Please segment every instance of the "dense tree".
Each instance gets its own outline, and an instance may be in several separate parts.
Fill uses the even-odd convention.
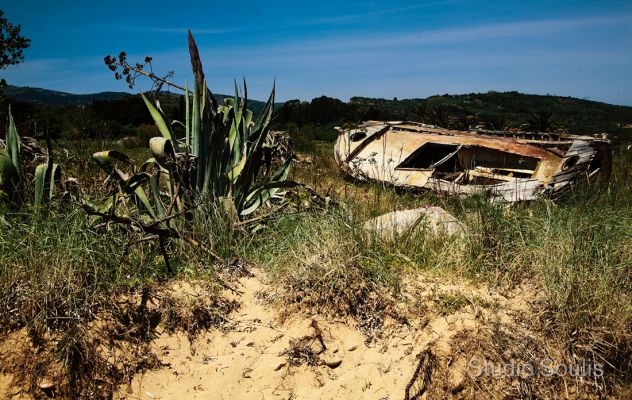
[[[24,59],[23,51],[30,46],[30,39],[26,38],[21,35],[21,26],[13,24],[6,19],[2,10],[0,10],[0,69],[3,69],[10,65],[14,65],[23,61]]]
[[[528,120],[528,130],[535,132],[551,132],[557,128],[554,122],[552,117],[552,113],[548,111],[543,111],[541,112],[532,113]]]
[[[483,114],[479,116],[479,120],[483,126],[487,129],[492,130],[503,130],[507,128],[508,123],[506,119],[501,115],[487,114]]]
[[[439,105],[431,109],[429,113],[429,119],[431,124],[443,127],[448,127],[449,123],[449,114],[447,109],[445,106]]]

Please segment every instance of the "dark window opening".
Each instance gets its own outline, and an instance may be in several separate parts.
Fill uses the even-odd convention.
[[[356,132],[351,135],[351,141],[356,142],[365,139],[367,136],[366,132],[359,131],[361,132]]]
[[[440,162],[442,164],[455,165],[458,161],[456,157],[456,154],[461,147],[460,145],[433,143],[425,143],[411,154],[395,168],[402,169],[430,169],[435,167]]]
[[[527,171],[532,171],[526,175],[531,176],[532,172],[536,169],[540,159],[517,154],[478,146],[465,149],[458,155],[465,168],[472,169],[479,167],[497,169],[501,171],[514,172],[514,177],[518,170]]]
[[[475,145],[470,146],[455,144],[434,143],[430,142],[421,146],[412,153],[400,164],[395,168],[414,170],[434,170],[432,177],[461,184],[486,185],[493,185],[505,182],[514,178],[530,178],[537,167],[540,160],[536,158]]]

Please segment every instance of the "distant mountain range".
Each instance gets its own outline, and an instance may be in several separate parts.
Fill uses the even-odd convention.
[[[6,91],[7,97],[16,101],[45,106],[84,106],[89,105],[96,101],[115,101],[130,96],[135,96],[135,94],[124,92],[113,92],[109,91],[87,94],[75,94],[41,88],[29,87],[24,87],[8,85]],[[266,102],[248,99],[249,108],[256,113],[263,108]],[[225,98],[231,96],[220,94],[213,94],[219,102]],[[177,97],[179,94],[163,92],[166,97]],[[275,103],[275,107],[279,107],[284,103]]]
[[[7,97],[14,100],[40,105],[66,106],[69,105],[88,105],[95,101],[117,100],[132,94],[123,92],[103,92],[88,94],[74,94],[52,90],[30,87],[24,87],[8,85],[6,92]]]

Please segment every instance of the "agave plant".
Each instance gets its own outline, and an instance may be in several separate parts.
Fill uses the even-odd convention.
[[[145,95],[141,95],[161,135],[150,140],[149,147],[153,157],[145,161],[140,167],[127,174],[120,166],[130,163],[130,159],[120,152],[106,151],[95,153],[93,157],[97,162],[119,185],[119,193],[134,200],[141,213],[159,221],[172,220],[174,215],[194,215],[193,211],[210,204],[223,206],[227,215],[237,219],[243,219],[254,212],[271,198],[279,188],[292,185],[286,181],[291,161],[291,156],[272,174],[265,173],[269,168],[269,157],[264,157],[268,135],[268,128],[272,117],[275,91],[274,86],[262,113],[254,120],[252,111],[248,110],[247,87],[244,80],[242,96],[235,82],[235,97],[225,99],[223,104],[218,104],[212,93],[207,87],[197,47],[189,31],[189,47],[195,82],[192,92],[185,83],[185,120],[169,122],[162,111],[158,100],[152,102]],[[184,137],[176,138],[173,128],[177,123],[184,128]]]
[[[0,149],[0,201],[16,203],[19,201],[19,194],[22,183],[22,167],[20,157],[20,141],[11,112],[9,110],[9,123],[7,131],[5,148]]]
[[[21,159],[21,140],[9,108],[9,120],[6,138],[6,146],[0,150],[0,203],[7,203],[17,207],[23,204],[25,175]],[[48,149],[47,162],[36,166],[34,176],[34,199],[33,204],[37,207],[43,206],[59,193],[67,194],[66,185],[74,182],[73,178],[62,182],[62,171],[60,166],[54,162],[52,151],[49,144]]]

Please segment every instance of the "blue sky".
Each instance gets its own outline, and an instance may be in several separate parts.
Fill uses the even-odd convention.
[[[167,1],[138,2],[47,0],[0,0],[0,7],[10,21],[21,24],[23,33],[33,40],[24,63],[0,71],[10,84],[41,87],[75,93],[128,90],[124,83],[116,81],[103,64],[103,56],[125,50],[133,62],[151,54],[157,71],[175,70],[175,81],[182,82],[191,75],[187,52],[186,29],[192,29],[200,48],[209,86],[216,93],[231,93],[234,78],[248,80],[250,98],[265,99],[276,77],[278,100],[297,98],[307,100],[324,94],[346,100],[352,96],[399,98],[425,97],[435,94],[517,90],[524,93],[551,94],[584,98],[617,104],[632,105],[632,1],[461,1],[457,0],[425,1],[393,0],[389,1],[322,0],[316,1]],[[147,88],[146,82],[133,91]]]

